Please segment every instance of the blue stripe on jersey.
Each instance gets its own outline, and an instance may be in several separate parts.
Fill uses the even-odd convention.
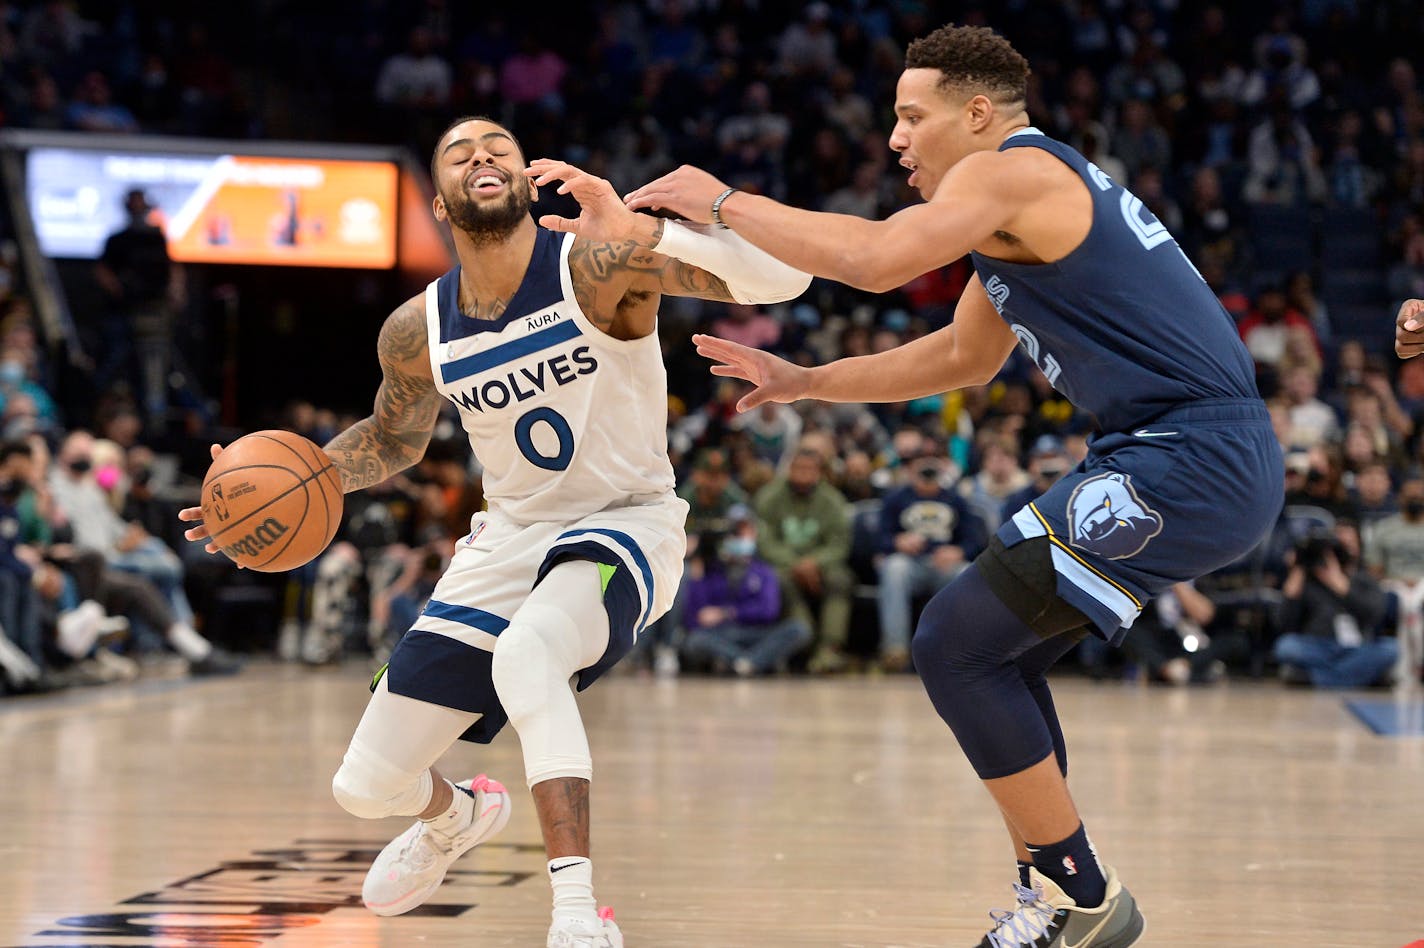
[[[620,531],[603,528],[583,528],[561,534],[556,540],[562,540],[591,533],[609,537],[623,546],[631,556],[643,579],[647,597],[636,631],[640,634],[647,625],[654,599],[654,578],[649,562],[638,544],[628,535]]]
[[[469,337],[484,332],[501,330],[518,318],[549,308],[564,299],[561,275],[562,235],[538,227],[533,252],[521,283],[498,319],[488,320],[465,316],[460,310],[458,300],[460,267],[456,267],[441,277],[437,290],[440,313],[442,343]]]
[[[582,332],[572,319],[567,319],[554,325],[526,336],[472,355],[441,365],[442,380],[448,384],[543,350],[580,336]]]
[[[508,627],[510,621],[476,608],[447,603],[431,599],[422,614],[459,623],[497,636]]]

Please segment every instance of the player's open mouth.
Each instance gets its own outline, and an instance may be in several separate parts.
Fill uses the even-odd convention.
[[[901,159],[899,164],[907,169],[911,172],[908,179],[908,184],[913,187],[917,186],[918,180],[918,167],[915,162],[905,159]]]
[[[472,176],[469,186],[478,193],[485,194],[495,194],[504,188],[506,181],[502,175],[492,171],[481,171]]]

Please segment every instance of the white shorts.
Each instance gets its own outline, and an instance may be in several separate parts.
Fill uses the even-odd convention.
[[[492,684],[490,661],[500,635],[536,584],[560,559],[580,559],[605,564],[604,597],[610,628],[608,648],[598,662],[580,672],[577,687],[582,691],[630,650],[640,632],[670,609],[681,578],[686,545],[684,529],[688,504],[671,493],[654,503],[600,511],[576,521],[517,524],[489,511],[473,516],[471,533],[458,541],[451,564],[434,589],[429,604],[393,652],[388,666],[388,689],[396,694],[483,715],[462,738],[488,743],[507,721]]]

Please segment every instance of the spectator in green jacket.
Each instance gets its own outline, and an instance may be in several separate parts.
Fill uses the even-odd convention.
[[[781,579],[789,614],[815,629],[814,650],[808,669],[814,673],[839,672],[846,663],[844,652],[850,617],[853,576],[848,564],[851,539],[849,505],[843,495],[826,480],[824,459],[817,451],[804,447],[797,449],[786,474],[776,478],[757,494],[754,507],[761,522],[758,553],[776,569]],[[811,605],[819,604],[820,623],[813,622]]]

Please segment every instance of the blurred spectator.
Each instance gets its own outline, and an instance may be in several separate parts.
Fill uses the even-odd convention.
[[[1027,470],[1032,480],[1027,486],[1006,498],[1002,508],[1005,518],[1009,517],[1044,493],[1077,463],[1069,455],[1062,439],[1049,435],[1043,435],[1036,439],[1030,450]]]
[[[1113,152],[1123,163],[1130,178],[1135,178],[1141,170],[1149,168],[1161,170],[1171,166],[1171,141],[1165,130],[1157,123],[1149,102],[1134,97],[1122,103],[1120,124],[1113,140]]]
[[[1291,370],[1284,376],[1282,388],[1289,408],[1290,426],[1290,444],[1305,447],[1311,447],[1334,438],[1338,429],[1338,420],[1333,410],[1316,396],[1318,389],[1318,377],[1310,368],[1299,367]]]
[[[114,102],[107,78],[100,72],[94,71],[87,74],[75,91],[73,100],[66,112],[66,124],[77,131],[104,133],[134,133],[140,130],[137,120],[127,107]]]
[[[525,33],[518,50],[505,61],[500,71],[500,88],[502,100],[514,106],[537,106],[546,113],[559,114],[565,109],[561,89],[569,67],[561,56],[541,43],[536,30],[530,29]]]
[[[415,27],[408,34],[406,49],[389,57],[380,68],[375,85],[375,98],[378,104],[395,109],[430,110],[444,108],[450,100],[452,76],[448,62],[434,51],[435,38],[433,33],[425,27]]]
[[[1134,624],[1132,633],[1124,642],[1124,650],[1129,660],[1142,664],[1150,680],[1178,686],[1194,683],[1209,683],[1221,680],[1226,675],[1226,659],[1244,650],[1237,636],[1229,634],[1218,639],[1205,632],[1217,613],[1213,601],[1189,583],[1179,583],[1153,600]]]
[[[1322,202],[1328,193],[1324,177],[1319,167],[1316,148],[1306,125],[1288,108],[1277,106],[1268,117],[1251,131],[1248,147],[1249,169],[1242,196],[1249,202],[1293,206]]]
[[[949,582],[984,548],[987,539],[984,523],[955,492],[943,486],[944,462],[932,456],[913,459],[909,464],[909,483],[889,492],[883,499],[880,512],[880,550],[878,600],[880,624],[880,665],[886,671],[898,672],[909,669],[912,608],[916,597],[929,596]]]
[[[95,270],[96,279],[113,306],[103,364],[97,369],[100,386],[114,382],[115,378],[131,369],[137,380],[143,411],[150,422],[162,423],[168,407],[170,369],[173,359],[175,317],[186,301],[185,275],[182,267],[171,260],[163,230],[148,220],[152,208],[142,190],[132,189],[124,197],[128,221],[124,228],[109,236]]]
[[[731,527],[731,516],[734,509],[748,504],[749,500],[742,488],[732,479],[729,459],[726,452],[719,448],[706,448],[698,454],[690,476],[678,489],[678,493],[689,505],[686,528],[690,543],[695,547],[701,534],[715,532],[725,534]]]
[[[1294,329],[1309,335],[1311,342],[1315,343],[1314,333],[1308,319],[1297,311],[1289,307],[1285,293],[1280,287],[1267,287],[1260,292],[1250,315],[1239,323],[1240,334],[1254,360],[1259,364],[1274,366],[1281,362],[1286,353],[1288,334]]]
[[[782,330],[781,323],[773,316],[756,305],[748,304],[727,304],[725,316],[716,320],[712,326],[712,334],[740,343],[751,348],[773,349],[781,338]]]
[[[709,664],[715,672],[729,669],[740,677],[785,671],[788,660],[812,641],[812,633],[804,618],[793,615],[782,620],[781,590],[776,570],[756,556],[757,532],[754,521],[742,517],[726,534],[711,534],[700,552],[687,587],[684,609],[688,630],[682,649],[689,662]]]
[[[1017,449],[1010,438],[992,437],[981,442],[980,470],[972,476],[960,481],[958,491],[983,520],[989,531],[996,530],[1005,518],[1005,501],[1029,485],[1031,476],[1020,467]]]
[[[849,507],[844,497],[825,480],[824,461],[815,450],[803,449],[796,451],[785,474],[763,488],[756,497],[755,508],[761,525],[758,547],[759,554],[778,571],[791,616],[815,631],[815,650],[808,667],[813,673],[835,672],[845,667],[844,648],[849,626],[853,577],[848,565],[850,546]],[[812,620],[811,605],[820,603],[820,623]]]
[[[1287,680],[1305,680],[1319,687],[1359,688],[1382,681],[1396,662],[1398,651],[1395,639],[1377,635],[1388,608],[1384,592],[1368,573],[1360,570],[1341,542],[1331,534],[1311,534],[1294,550],[1294,559],[1281,590],[1284,600],[1281,621],[1283,633],[1274,644],[1274,656]]]
[[[1416,477],[1404,482],[1399,491],[1399,513],[1377,523],[1366,537],[1365,560],[1374,576],[1398,598],[1398,665],[1396,672],[1396,681],[1419,683],[1424,659],[1424,480]]]
[[[819,76],[827,75],[836,64],[836,38],[830,27],[830,8],[828,3],[818,1],[805,5],[802,20],[790,24],[782,35],[778,44],[779,66],[788,74]]]
[[[803,425],[800,416],[791,405],[774,402],[767,402],[747,412],[739,414],[733,418],[731,424],[732,430],[740,432],[748,437],[752,449],[758,457],[779,469],[784,466],[799,443]]]

